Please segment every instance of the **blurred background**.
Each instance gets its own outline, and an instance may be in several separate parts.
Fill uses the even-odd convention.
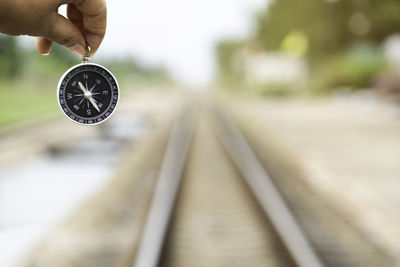
[[[108,1],[108,27],[104,42],[92,61],[104,65],[114,73],[121,86],[121,105],[111,120],[100,127],[82,127],[73,124],[62,115],[56,100],[56,87],[61,74],[81,60],[64,48],[55,44],[49,56],[41,56],[34,49],[34,39],[26,36],[15,37],[0,35],[0,266],[125,266],[132,259],[121,251],[133,251],[151,199],[140,194],[153,191],[170,126],[181,106],[188,99],[215,98],[235,120],[261,156],[267,154],[265,168],[270,169],[276,180],[289,176],[306,187],[305,195],[311,194],[332,214],[323,218],[334,223],[333,230],[345,233],[338,245],[344,250],[358,246],[356,257],[365,259],[363,266],[400,266],[400,109],[400,2],[396,0],[228,0],[208,1],[169,0],[129,1]],[[240,257],[235,263],[223,259],[207,266],[275,266],[263,258],[250,264],[241,253],[231,251],[231,257]],[[181,255],[171,252],[171,261],[165,265],[177,266]],[[361,266],[357,261],[350,260],[335,266]],[[206,160],[211,152],[204,151],[197,160]],[[211,221],[219,216],[211,211],[205,215]],[[206,134],[199,134],[193,142],[208,138]],[[196,171],[187,171],[184,176],[195,177]],[[289,261],[276,266],[292,266]],[[111,235],[105,237],[98,234],[105,231]],[[232,194],[242,194],[234,189]],[[205,193],[204,198],[213,199]]]

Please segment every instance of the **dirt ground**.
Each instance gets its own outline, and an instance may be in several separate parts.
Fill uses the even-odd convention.
[[[389,103],[380,100],[375,96],[371,95],[346,98],[341,97],[330,99],[309,100],[289,99],[267,99],[263,100],[251,99],[232,99],[228,101],[231,110],[239,120],[252,123],[260,138],[271,138],[287,153],[296,160],[306,174],[305,177],[308,184],[346,214],[349,219],[359,225],[372,240],[400,262],[400,244],[398,240],[400,236],[400,187],[399,179],[400,167],[400,108]]]

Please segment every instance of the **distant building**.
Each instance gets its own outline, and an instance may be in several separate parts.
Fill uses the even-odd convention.
[[[246,49],[238,53],[234,61],[234,68],[238,74],[239,73],[243,80],[248,85],[273,85],[296,86],[305,84],[308,76],[308,68],[305,60],[289,54],[278,52],[251,52]]]
[[[391,64],[395,71],[399,74],[400,74],[400,32],[399,34],[395,34],[388,37],[383,44],[383,49],[385,57],[385,58],[389,64]]]

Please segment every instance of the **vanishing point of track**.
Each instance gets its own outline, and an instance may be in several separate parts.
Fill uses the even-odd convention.
[[[215,106],[212,112],[215,121],[214,125],[218,125],[218,139],[222,141],[225,148],[241,175],[245,180],[254,198],[258,203],[257,208],[253,208],[255,212],[264,214],[271,223],[262,230],[263,223],[259,215],[245,214],[259,218],[258,222],[249,222],[255,229],[262,227],[258,230],[274,236],[278,236],[280,241],[287,253],[286,258],[297,266],[317,267],[323,265],[309,243],[274,184],[239,130],[229,118]],[[192,108],[187,107],[175,122],[171,132],[165,156],[151,206],[133,267],[154,267],[160,265],[168,265],[168,254],[172,247],[165,246],[171,239],[168,232],[171,226],[171,220],[177,209],[182,209],[180,205],[185,205],[184,200],[177,201],[178,191],[196,190],[196,186],[181,186],[181,180],[187,161],[189,152],[196,126],[197,118],[200,117],[198,125],[209,123],[204,117],[208,115],[198,115]],[[200,254],[198,258],[194,257],[184,260],[177,260],[193,266],[197,265],[195,261],[201,261]],[[241,203],[242,206],[256,205],[248,197],[243,199],[248,203]],[[235,182],[243,188],[242,182],[238,179],[233,180],[227,179],[226,183]],[[221,253],[241,253],[232,247]],[[228,214],[225,219],[228,223],[235,220],[235,216]],[[214,259],[217,261],[232,256],[221,254]],[[254,257],[258,253],[249,256],[249,261],[258,262]],[[241,243],[241,236],[232,242]],[[192,210],[195,215],[196,207],[185,207]],[[217,141],[213,139],[214,147],[218,146]],[[215,139],[208,131],[208,138]],[[257,249],[266,248],[262,243]],[[259,239],[263,239],[264,234],[260,234]],[[207,239],[204,245],[210,246]],[[219,153],[214,151],[208,151],[208,153]],[[218,229],[214,234],[218,235]],[[259,259],[261,266],[263,261]]]

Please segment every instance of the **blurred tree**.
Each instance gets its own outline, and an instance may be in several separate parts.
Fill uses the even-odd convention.
[[[383,73],[387,66],[385,59],[381,50],[377,46],[366,44],[358,44],[343,52],[335,55],[325,62],[321,63],[314,71],[309,86],[310,92],[318,94],[324,94],[338,88],[343,88],[355,90],[368,88],[373,84],[377,74]]]
[[[309,0],[305,1],[291,0],[274,0],[258,17],[258,27],[255,39],[262,44],[265,50],[277,50],[287,35],[293,31],[301,32],[307,37],[309,46],[307,55],[311,62],[319,61],[325,57],[347,48],[352,44],[358,41],[380,42],[390,34],[399,31],[400,27],[400,16],[397,14],[400,9],[400,1],[396,0],[383,0],[379,1],[371,0]]]
[[[393,33],[400,31],[400,18],[399,14],[400,8],[400,1],[396,0],[381,0],[379,1],[370,0],[366,1],[356,1],[358,9],[365,13],[371,24],[371,29],[368,35],[368,38],[379,42],[384,40],[387,36]]]
[[[15,37],[8,36],[0,34],[0,78],[15,78],[19,73],[21,69],[21,54]]]
[[[350,8],[351,4],[351,0],[330,2],[319,0],[295,1],[297,0],[276,0],[263,12],[260,15],[258,19],[258,29],[256,39],[261,42],[266,50],[277,50],[284,39],[291,31],[295,31],[303,33],[308,40],[309,47],[307,55],[313,60],[323,55],[325,55],[339,49],[348,42],[350,33],[347,26],[347,22],[352,13]]]
[[[77,63],[77,57],[75,56],[66,48],[65,47],[58,44],[53,44],[53,46],[51,52],[51,57],[54,58],[62,64],[66,66],[71,66]]]
[[[231,85],[236,82],[231,80],[234,79],[237,74],[234,69],[235,65],[234,60],[235,53],[241,48],[243,48],[245,43],[243,41],[231,40],[227,40],[221,42],[217,44],[216,49],[217,58],[217,62],[219,69],[219,78],[220,82],[226,85]]]
[[[161,83],[166,84],[172,82],[167,72],[163,66],[145,64],[134,58],[130,56],[126,56],[122,58],[104,59],[99,62],[104,65],[108,68],[113,71],[120,83],[125,83],[130,86],[134,85],[153,84]]]

